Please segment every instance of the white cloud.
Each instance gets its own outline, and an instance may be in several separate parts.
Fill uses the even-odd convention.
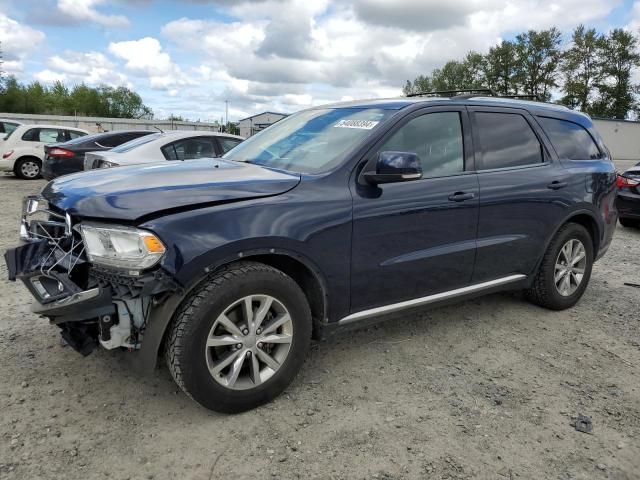
[[[39,47],[45,41],[45,34],[28,26],[22,24],[0,13],[0,41],[2,49],[4,63],[3,68],[8,74],[16,74],[22,72],[24,65],[24,60],[27,55]]]
[[[640,31],[640,1],[636,1],[633,5],[630,16],[631,18],[629,22],[625,27],[628,30],[637,33]]]
[[[602,26],[611,11],[622,4],[621,0],[380,0],[191,0],[180,4],[186,16],[195,3],[211,5],[212,18],[177,18],[161,27],[162,37],[130,37],[124,41],[113,40],[103,52],[59,52],[46,60],[36,76],[44,81],[59,79],[116,85],[131,81],[154,108],[190,117],[214,118],[224,111],[224,100],[229,100],[231,116],[245,116],[260,110],[284,110],[290,112],[304,107],[346,99],[398,95],[405,80],[430,71],[451,59],[460,59],[470,50],[485,51],[505,36],[530,29],[542,29],[556,26],[566,33],[579,23]],[[53,8],[45,16],[51,20],[76,24],[86,22],[111,27],[123,27],[131,22],[116,9],[133,8],[131,2],[120,0],[114,5],[104,0],[47,0]],[[30,50],[45,39],[43,34],[8,18],[0,13],[0,35],[5,53],[5,69],[28,69]],[[626,27],[640,29],[640,0],[636,0]],[[22,52],[11,58],[6,56],[7,44]],[[16,37],[5,44],[4,38],[17,32]],[[138,6],[141,16],[147,6]],[[136,0],[136,5],[152,0]]]
[[[146,37],[138,40],[117,42],[111,43],[108,48],[110,53],[126,61],[125,67],[135,75],[148,78],[150,87],[157,89],[167,89],[178,86],[192,85],[193,83],[171,59],[170,55],[163,50],[159,41],[152,37]]]
[[[68,77],[66,74],[52,71],[48,69],[45,69],[34,74],[34,78],[38,81],[44,83],[53,83],[59,81],[64,83],[68,81]]]
[[[104,0],[58,0],[57,8],[61,14],[77,22],[91,22],[96,23],[105,27],[128,27],[130,23],[126,16],[118,15],[109,15],[101,13],[95,8],[99,5],[105,3]]]
[[[53,55],[47,62],[48,69],[39,72],[35,75],[38,80],[48,83],[59,80],[64,82],[79,83],[85,83],[91,85],[126,86],[131,88],[131,84],[128,80],[127,76],[118,71],[118,67],[102,53],[96,52],[87,52],[65,51],[63,55]]]
[[[398,95],[405,80],[430,71],[451,59],[460,59],[470,50],[485,52],[506,33],[557,26],[567,31],[577,24],[603,20],[622,0],[557,0],[552,3],[545,0],[433,0],[354,0],[347,2],[320,0],[267,0],[256,2],[232,2],[225,0],[210,0],[237,20],[230,23],[184,18],[167,23],[162,30],[163,35],[191,56],[198,55],[201,63],[194,71],[210,81],[211,101],[218,104],[228,98],[248,114],[260,108],[293,110],[302,106],[340,99]]]

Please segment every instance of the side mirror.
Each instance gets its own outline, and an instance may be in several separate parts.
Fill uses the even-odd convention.
[[[386,183],[404,182],[408,181],[417,180],[422,178],[422,169],[420,160],[417,154],[410,152],[385,151],[379,153],[376,162],[376,171],[363,172],[363,176],[367,183],[374,185]]]

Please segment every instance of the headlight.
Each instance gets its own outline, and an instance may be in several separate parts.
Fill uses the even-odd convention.
[[[129,270],[130,273],[137,273],[141,270],[151,267],[160,261],[166,250],[161,241],[151,232],[134,228],[102,226],[87,224],[80,224],[81,232],[89,261],[98,264]]]

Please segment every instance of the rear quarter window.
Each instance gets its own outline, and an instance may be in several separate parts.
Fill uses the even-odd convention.
[[[551,141],[559,157],[564,159],[577,160],[592,160],[604,158],[603,155],[594,140],[585,128],[573,122],[549,117],[538,117],[538,119]]]
[[[218,137],[218,140],[222,150],[224,154],[242,142],[242,140],[224,137]]]
[[[144,144],[149,143],[159,138],[163,135],[159,133],[154,133],[152,134],[146,135],[129,141],[118,146],[112,149],[113,152],[120,153],[124,153],[129,151]]]
[[[86,133],[72,130],[67,130],[69,131],[66,131],[68,135],[71,140],[78,138],[83,137],[87,135]]]

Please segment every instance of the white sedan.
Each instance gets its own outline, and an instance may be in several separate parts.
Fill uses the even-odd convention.
[[[151,163],[166,160],[186,160],[211,157],[219,157],[243,141],[242,137],[223,133],[200,131],[168,131],[170,132],[157,133],[138,138],[107,151],[86,153],[83,170]]]

